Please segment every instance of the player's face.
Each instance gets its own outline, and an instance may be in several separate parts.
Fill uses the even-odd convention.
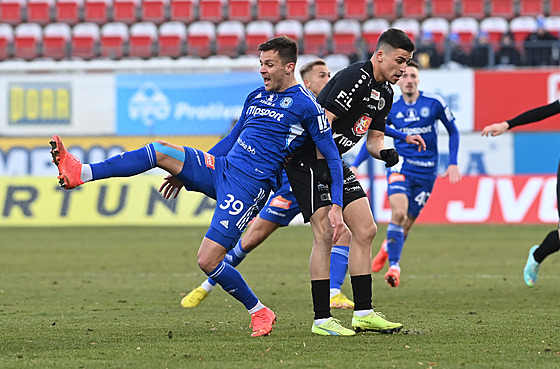
[[[305,80],[304,78],[304,83],[307,89],[311,91],[316,97],[330,79],[331,73],[326,65],[315,65],[307,74]]]
[[[403,94],[411,95],[415,95],[418,91],[419,77],[419,72],[417,68],[412,66],[407,66],[405,72],[397,83],[401,90]]]
[[[262,51],[260,55],[260,63],[261,65],[260,72],[263,78],[265,89],[267,91],[274,91],[281,92],[287,89],[290,85],[292,73],[295,67],[295,63],[290,63],[284,64],[280,58],[277,51],[271,50],[267,51]]]
[[[387,81],[392,84],[395,84],[405,72],[407,61],[411,59],[413,53],[402,49],[397,49],[387,46],[377,51],[375,55],[377,59],[380,68],[379,73],[381,75],[375,75],[377,82],[381,83]]]

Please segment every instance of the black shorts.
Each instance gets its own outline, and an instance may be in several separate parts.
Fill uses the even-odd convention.
[[[331,191],[330,189],[331,177],[329,168],[325,159],[320,159],[311,161],[292,160],[286,168],[286,173],[290,182],[291,188],[299,206],[305,222],[308,222],[313,213],[321,207],[332,205]],[[353,172],[343,162],[343,175],[344,179],[343,194],[343,204],[344,208],[353,201],[367,196]]]

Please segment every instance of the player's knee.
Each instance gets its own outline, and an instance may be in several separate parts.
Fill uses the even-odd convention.
[[[220,263],[214,258],[212,258],[207,255],[203,253],[199,253],[197,261],[199,267],[203,272],[208,273],[212,272],[218,265]]]
[[[404,225],[405,221],[406,223],[407,215],[407,211],[398,209],[399,210],[394,210],[392,214],[392,223],[394,223],[400,225]]]
[[[344,227],[342,233],[337,242],[338,245],[348,246],[350,244],[351,238],[351,233],[347,227]]]
[[[360,243],[372,245],[371,244],[377,232],[377,227],[374,221],[372,223],[365,225],[360,226],[358,230],[354,231],[351,236],[351,237],[355,238],[360,241],[362,241]]]

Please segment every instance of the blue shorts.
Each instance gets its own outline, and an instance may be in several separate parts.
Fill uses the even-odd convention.
[[[387,180],[388,184],[387,191],[388,196],[399,193],[404,193],[407,197],[409,201],[408,211],[408,215],[412,218],[416,219],[427,202],[427,201],[431,194],[435,181],[434,179],[423,179],[409,174],[405,174],[394,171],[387,171]]]
[[[259,214],[262,219],[278,224],[282,226],[287,226],[294,217],[300,213],[300,209],[298,205],[285,172],[283,172],[282,181],[282,185],[280,189],[270,196],[269,200]]]
[[[222,245],[229,251],[237,242],[249,222],[263,207],[270,192],[270,185],[266,182],[253,179],[228,163],[225,157],[215,157],[205,152],[185,146],[185,160],[182,172],[175,177],[181,180],[187,190],[200,192],[217,201],[216,207],[206,237]]]

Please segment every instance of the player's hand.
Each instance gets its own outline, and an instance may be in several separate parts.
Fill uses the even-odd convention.
[[[173,198],[177,198],[179,192],[183,186],[183,183],[179,179],[172,175],[168,175],[168,176],[164,178],[164,181],[160,187],[159,191],[165,199],[170,199],[173,195]]]
[[[486,126],[482,129],[481,134],[483,136],[496,136],[500,135],[506,131],[509,127],[509,125],[507,121],[503,121],[505,122],[491,124]]]
[[[397,152],[394,148],[389,148],[391,149],[386,149],[380,150],[380,156],[383,161],[385,161],[385,167],[387,168],[391,167],[395,165],[399,162],[399,156]]]
[[[453,184],[458,183],[461,179],[461,175],[459,169],[457,165],[449,165],[446,171],[442,176],[443,177],[449,177],[449,181]]]
[[[332,240],[334,245],[336,243],[344,230],[344,226],[342,214],[342,209],[339,205],[333,204],[328,214],[329,219],[331,223],[333,230],[333,236]]]
[[[405,141],[409,144],[414,144],[418,146],[418,152],[425,151],[426,149],[426,145],[421,135],[407,135]]]

